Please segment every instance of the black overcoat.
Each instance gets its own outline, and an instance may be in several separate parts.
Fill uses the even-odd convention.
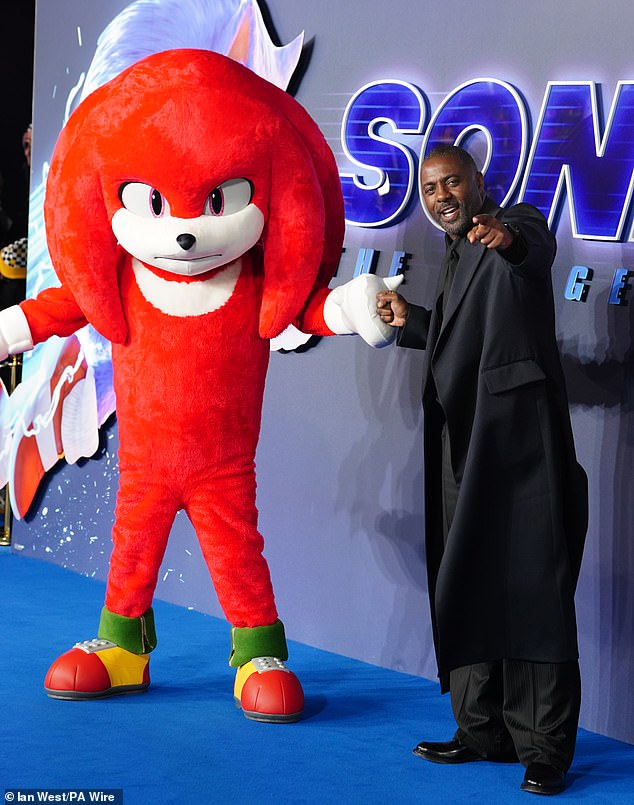
[[[523,203],[503,211],[487,198],[482,210],[516,226],[526,247],[524,260],[515,266],[501,252],[464,241],[442,322],[436,310],[413,306],[398,339],[399,346],[427,348],[423,384],[427,569],[435,645],[441,684],[446,689],[449,670],[476,662],[507,659],[554,663],[578,658],[574,596],[587,524],[587,479],[576,459],[564,378],[557,344],[551,274],[557,244],[538,210]],[[452,471],[460,490],[446,545],[442,528],[441,433],[445,420],[449,431]]]

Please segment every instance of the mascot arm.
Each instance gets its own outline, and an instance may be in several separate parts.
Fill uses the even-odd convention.
[[[331,291],[326,287],[320,287],[313,290],[305,306],[297,318],[292,324],[303,332],[311,335],[328,336],[335,334],[328,326],[324,318],[324,303]]]
[[[350,281],[327,292],[322,301],[323,320],[332,334],[343,335],[358,334],[372,347],[379,348],[389,345],[395,338],[395,328],[381,321],[376,311],[376,296],[379,291],[396,290],[403,280],[403,275],[385,278],[380,278],[373,274],[362,274]]]
[[[71,293],[63,286],[44,290],[36,298],[27,300],[18,305],[10,307],[0,312],[0,359],[32,349],[34,345],[46,340],[53,335],[68,336],[87,324],[86,319]]]

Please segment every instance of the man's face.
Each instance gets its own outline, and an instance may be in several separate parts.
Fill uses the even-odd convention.
[[[480,212],[483,199],[483,179],[482,174],[463,164],[457,158],[450,156],[437,156],[424,161],[421,167],[421,186],[423,198],[427,209],[431,216],[453,240],[464,235],[472,228],[472,217]]]

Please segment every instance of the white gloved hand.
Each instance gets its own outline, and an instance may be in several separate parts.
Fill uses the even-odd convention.
[[[29,325],[24,313],[19,305],[15,305],[0,311],[0,360],[4,360],[9,355],[13,355],[20,354],[33,348],[34,346]]]
[[[0,361],[5,360],[9,355],[9,346],[1,330],[0,331]]]
[[[380,278],[373,274],[362,274],[350,281],[333,289],[325,301],[323,312],[325,323],[334,334],[341,335],[359,334],[371,347],[379,348],[389,345],[395,338],[397,329],[382,321],[376,311],[376,296],[379,291],[396,290],[404,279],[404,274],[386,278]]]

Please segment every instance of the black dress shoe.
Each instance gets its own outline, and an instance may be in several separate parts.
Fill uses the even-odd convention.
[[[563,791],[565,787],[565,773],[549,765],[538,763],[528,765],[523,781],[520,787],[521,790],[536,794],[549,795],[557,794]]]
[[[413,750],[414,754],[425,759],[436,763],[449,764],[455,764],[478,761],[483,759],[478,753],[455,738],[447,742],[420,742]]]

